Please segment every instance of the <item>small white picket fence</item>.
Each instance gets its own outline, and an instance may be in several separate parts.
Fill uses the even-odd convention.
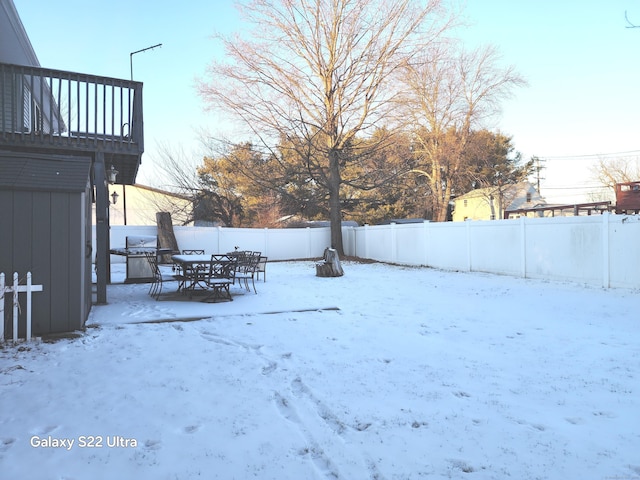
[[[31,272],[26,273],[26,285],[20,285],[18,273],[14,271],[13,278],[13,285],[5,285],[5,274],[0,272],[0,342],[4,342],[4,335],[5,319],[4,314],[5,294],[9,292],[13,292],[13,341],[18,342],[18,322],[20,307],[18,296],[19,293],[26,292],[27,296],[26,303],[26,341],[30,340],[32,335],[32,323],[31,314],[32,292],[39,292],[43,290],[43,285],[32,285],[32,279]]]

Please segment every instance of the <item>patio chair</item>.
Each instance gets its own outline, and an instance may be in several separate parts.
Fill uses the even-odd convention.
[[[229,255],[212,255],[208,273],[204,278],[204,283],[207,288],[211,290],[210,294],[201,301],[206,302],[216,302],[222,300],[233,300],[230,293],[230,286],[234,284],[237,264],[237,258]]]
[[[268,257],[264,256],[260,256],[259,259],[256,271],[256,277],[259,281],[259,274],[262,273],[263,277],[263,282],[267,281],[266,280],[266,266],[268,258]]]
[[[152,281],[149,290],[149,295],[158,300],[163,288],[163,283],[171,281],[175,281],[179,282],[178,286],[184,284],[185,277],[181,274],[175,274],[169,275],[163,274],[159,266],[157,252],[145,252],[145,256],[149,264],[152,275]]]
[[[205,250],[203,249],[183,249],[181,253],[184,255],[194,255],[205,254]]]
[[[251,253],[238,260],[238,262],[235,279],[240,283],[244,282],[245,290],[250,291],[249,280],[252,282],[254,293],[258,293],[255,286],[255,278],[260,258],[260,252],[251,252]]]

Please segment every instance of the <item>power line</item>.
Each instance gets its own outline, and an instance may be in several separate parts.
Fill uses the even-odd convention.
[[[542,159],[547,160],[579,160],[591,158],[613,157],[636,156],[640,156],[640,150],[633,150],[629,151],[608,153],[587,154],[579,155],[550,156],[543,156]]]
[[[544,187],[545,190],[576,190],[597,189],[610,189],[611,187],[599,185],[596,185],[592,186],[583,186],[551,187]]]

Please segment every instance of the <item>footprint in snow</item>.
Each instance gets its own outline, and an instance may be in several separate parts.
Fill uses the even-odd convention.
[[[262,368],[262,373],[263,375],[267,375],[271,373],[277,369],[278,364],[275,362],[268,362],[270,363],[266,366]]]
[[[159,440],[149,439],[151,440],[146,440],[144,444],[144,448],[148,450],[159,450],[161,447],[161,441]]]
[[[469,398],[472,396],[468,393],[463,391],[456,391],[458,392],[454,392],[453,395],[459,398]]]
[[[50,425],[48,426],[42,427],[38,427],[32,430],[31,432],[32,434],[42,436],[47,435],[53,432],[60,427],[57,425]]]
[[[193,434],[200,430],[201,427],[198,425],[188,425],[183,428],[183,433],[188,434]]]
[[[569,423],[573,425],[578,425],[583,424],[585,423],[583,419],[578,417],[569,417],[564,419]]]
[[[8,451],[13,445],[17,439],[13,438],[2,438],[4,439],[0,439],[0,453]]]

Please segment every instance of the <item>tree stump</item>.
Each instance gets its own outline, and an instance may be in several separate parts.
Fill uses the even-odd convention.
[[[336,277],[343,276],[344,274],[337,251],[334,249],[326,248],[323,255],[324,261],[322,262],[316,263],[316,276],[321,277]]]
[[[168,248],[175,252],[179,252],[177,242],[174,234],[172,221],[170,212],[157,212],[156,215],[157,226],[158,248]],[[166,254],[161,256],[160,257],[160,263],[171,263],[171,254]]]

